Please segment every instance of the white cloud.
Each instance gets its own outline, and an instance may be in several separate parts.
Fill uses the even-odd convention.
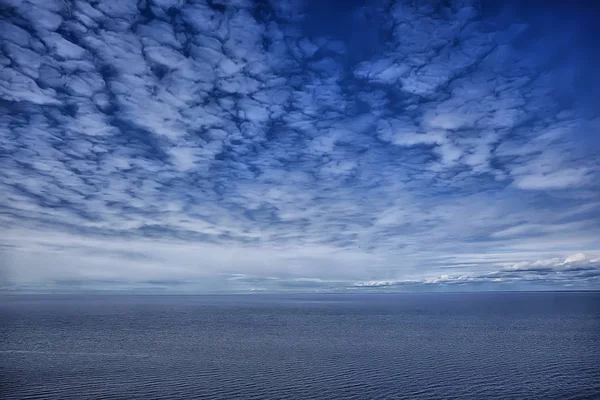
[[[270,12],[255,12],[253,1],[227,2],[224,12],[203,2],[154,1],[142,17],[136,1],[73,2],[67,11],[65,2],[48,0],[7,4],[15,18],[0,22],[0,110],[1,169],[0,185],[1,267],[15,283],[67,280],[119,280],[128,282],[177,279],[227,289],[227,274],[242,274],[253,279],[237,282],[239,288],[339,288],[366,281],[365,286],[392,286],[397,282],[437,284],[507,278],[487,275],[503,266],[583,252],[591,255],[600,248],[597,185],[598,163],[591,149],[578,149],[574,133],[590,118],[552,94],[552,69],[514,46],[524,31],[487,20],[471,6],[433,9],[400,2],[379,19],[388,42],[357,51],[355,43],[302,32],[311,18],[298,2],[272,2]],[[595,282],[581,276],[584,286]]]

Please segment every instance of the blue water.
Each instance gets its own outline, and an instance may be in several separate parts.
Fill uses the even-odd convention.
[[[6,295],[0,297],[0,397],[7,399],[43,398],[54,399],[149,399],[154,398],[257,399],[600,399],[600,293],[480,293],[470,294],[182,296],[112,296]]]

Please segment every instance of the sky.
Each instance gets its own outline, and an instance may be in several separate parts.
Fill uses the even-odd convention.
[[[550,290],[600,289],[600,51],[598,47],[600,7],[586,2],[435,1],[209,0],[0,0],[0,290],[130,290],[195,293],[277,291]]]

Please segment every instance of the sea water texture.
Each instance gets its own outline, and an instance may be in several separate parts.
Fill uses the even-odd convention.
[[[4,295],[0,297],[0,398],[7,399],[429,399],[600,399],[600,293],[423,293],[419,294],[176,296],[112,295]]]

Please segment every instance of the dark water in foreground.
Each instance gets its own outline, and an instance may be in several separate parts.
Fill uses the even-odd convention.
[[[600,293],[483,293],[459,294],[241,296],[0,296],[0,398],[12,399],[31,398],[72,399],[91,398],[312,399],[576,399],[600,398]]]

